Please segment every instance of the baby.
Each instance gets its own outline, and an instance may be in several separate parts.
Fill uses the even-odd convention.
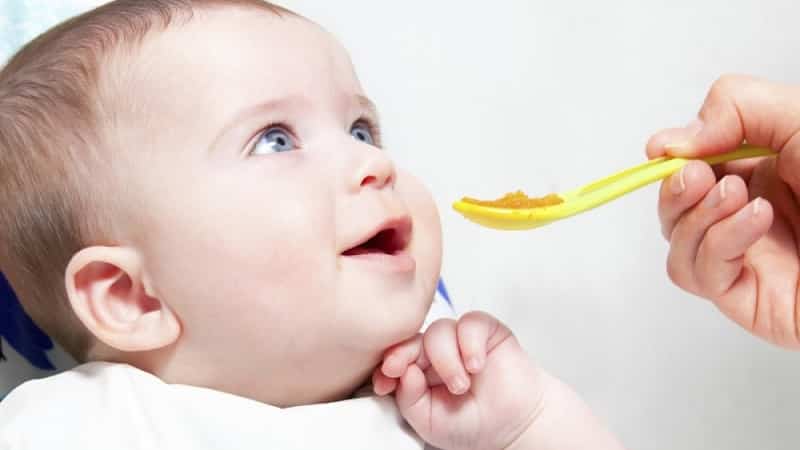
[[[33,319],[84,365],[72,371],[21,386],[0,405],[0,448],[241,448],[243,441],[259,448],[419,448],[425,443],[442,449],[566,448],[619,448],[617,444],[572,391],[535,366],[508,329],[487,314],[472,312],[456,320],[439,320],[419,334],[436,289],[441,259],[440,225],[432,198],[414,177],[397,169],[382,145],[376,108],[362,90],[346,51],[322,28],[290,11],[258,0],[117,0],[56,27],[23,48],[0,73],[0,264]],[[352,398],[369,380],[379,397]],[[403,419],[384,420],[388,401]],[[353,420],[326,421],[351,409]]]

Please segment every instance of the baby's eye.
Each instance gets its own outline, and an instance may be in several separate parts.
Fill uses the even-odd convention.
[[[275,126],[277,127],[271,127],[262,133],[259,138],[250,154],[253,155],[264,155],[295,150],[297,146],[291,134],[283,127]]]
[[[362,122],[356,122],[351,129],[351,135],[356,139],[369,145],[374,145],[376,144],[371,127],[367,124]]]

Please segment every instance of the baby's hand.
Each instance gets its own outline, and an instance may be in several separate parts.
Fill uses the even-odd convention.
[[[543,402],[543,373],[533,364],[509,329],[494,318],[485,313],[470,312],[457,321],[444,319],[433,323],[426,332],[386,350],[382,365],[373,373],[373,383],[376,394],[385,395],[395,391],[395,399],[401,413],[418,434],[427,442],[442,449],[478,449],[487,450],[507,448],[524,433],[537,416]]]

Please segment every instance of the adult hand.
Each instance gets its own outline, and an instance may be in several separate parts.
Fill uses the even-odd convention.
[[[685,127],[664,130],[654,135],[647,144],[647,156],[700,156],[729,152],[745,142],[779,151],[778,157],[738,161],[713,168],[702,162],[692,162],[661,185],[659,211],[663,234],[669,241],[668,273],[674,283],[685,290],[710,300],[727,316],[752,333],[785,348],[800,349],[800,304],[798,288],[800,281],[800,146],[800,86],[776,83],[744,76],[724,76],[713,84],[696,120]]]

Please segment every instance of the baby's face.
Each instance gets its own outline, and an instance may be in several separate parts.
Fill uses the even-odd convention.
[[[437,212],[430,196],[416,179],[396,169],[388,152],[368,142],[379,139],[373,127],[377,120],[343,48],[325,32],[305,20],[249,11],[202,12],[188,25],[157,33],[145,43],[136,63],[131,105],[148,132],[134,132],[130,138],[130,188],[141,217],[129,235],[142,254],[153,295],[168,304],[181,320],[182,331],[168,370],[170,377],[282,405],[328,400],[346,395],[368,376],[385,348],[417,332],[432,300],[440,268],[441,239]]]

